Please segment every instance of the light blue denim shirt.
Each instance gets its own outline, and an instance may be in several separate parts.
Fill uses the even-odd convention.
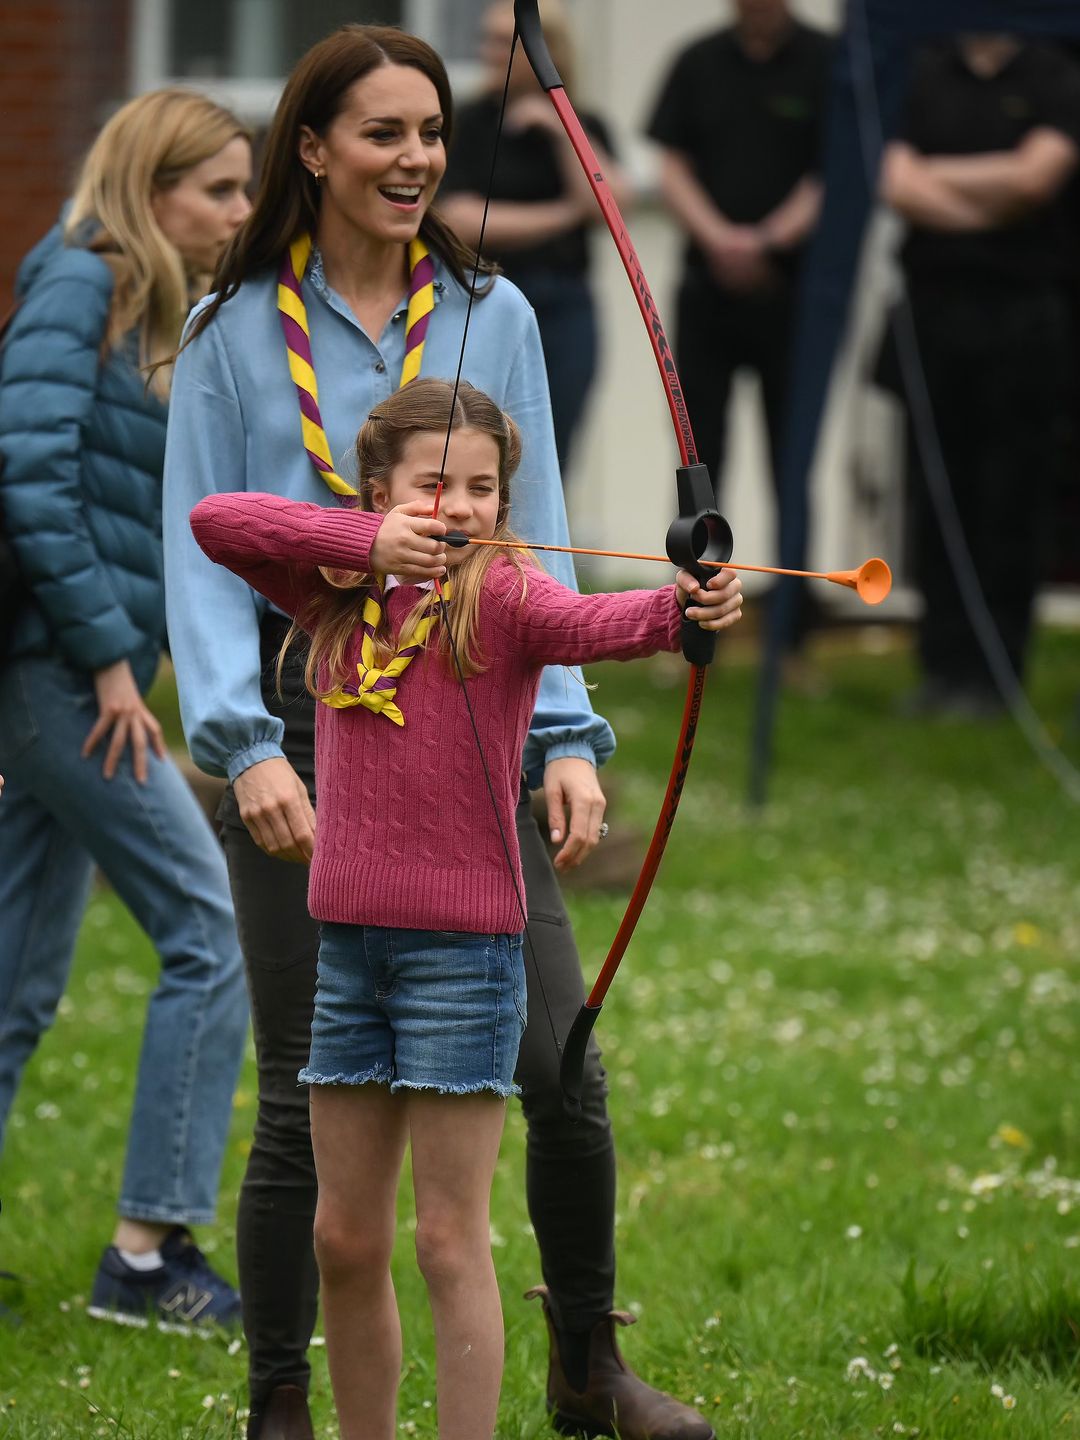
[[[334,505],[335,498],[315,471],[302,445],[297,393],[290,377],[276,299],[276,277],[268,273],[245,282],[176,362],[170,403],[164,481],[164,539],[168,629],[186,736],[194,760],[203,770],[232,779],[257,762],[282,755],[282,722],[268,714],[261,700],[259,623],[267,603],[236,576],[208,560],[190,534],[189,513],[200,498],[211,492],[269,491],[298,500]],[[533,310],[515,287],[500,277],[487,295],[474,301],[462,375],[510,414],[522,431],[523,457],[513,482],[511,523],[518,534],[537,543],[569,544],[542,348]],[[345,302],[326,284],[317,252],[303,281],[321,413],[338,473],[355,482],[355,435],[371,409],[396,389],[404,358],[406,296],[376,342],[368,337]],[[601,765],[615,749],[609,724],[594,714],[578,673],[553,667],[545,670],[523,759],[529,785],[539,786],[546,762],[580,756]],[[468,295],[440,265],[421,373],[452,379],[458,363]],[[570,556],[552,555],[544,564],[563,584],[576,585]]]

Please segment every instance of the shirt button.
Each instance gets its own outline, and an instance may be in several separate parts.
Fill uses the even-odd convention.
[[[381,360],[375,363],[374,368],[375,372],[382,375],[386,370],[386,364]]]

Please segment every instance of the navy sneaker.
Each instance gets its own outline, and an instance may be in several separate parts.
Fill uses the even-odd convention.
[[[154,1323],[158,1329],[189,1332],[195,1327],[238,1324],[241,1312],[239,1293],[222,1277],[216,1273],[184,1227],[174,1228],[160,1245],[162,1265],[146,1272],[128,1266],[114,1246],[106,1247],[97,1271],[87,1313],[93,1318],[144,1328]]]

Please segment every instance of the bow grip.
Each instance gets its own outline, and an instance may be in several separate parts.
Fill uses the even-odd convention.
[[[571,1027],[561,1053],[560,1064],[560,1083],[563,1095],[564,1114],[574,1124],[581,1119],[583,1078],[587,1046],[601,1008],[601,1004],[591,1006],[587,999],[582,1005]]]
[[[716,510],[711,478],[706,465],[698,464],[679,467],[676,473],[679,514],[669,527],[666,539],[666,553],[674,565],[686,570],[703,584],[715,573],[714,566],[729,561],[733,548],[733,536],[729,524]],[[715,654],[716,633],[703,630],[697,622],[683,619],[681,630],[682,652],[689,663],[700,666],[711,664]],[[708,568],[701,561],[711,562]]]
[[[514,13],[516,30],[536,78],[546,93],[565,86],[550,54],[544,34],[539,13],[538,0],[514,0]]]

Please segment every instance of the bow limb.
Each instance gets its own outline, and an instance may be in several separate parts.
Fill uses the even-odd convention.
[[[619,209],[599,161],[564,88],[545,41],[536,0],[514,0],[516,29],[538,82],[547,93],[592,188],[635,295],[663,383],[681,459],[677,475],[679,515],[667,534],[668,557],[704,581],[710,573],[697,563],[702,560],[725,561],[731,556],[731,530],[713,508],[713,488],[707,468],[698,461],[697,449],[671,349],[650,288]],[[660,814],[632,895],[602,968],[572,1026],[563,1048],[560,1076],[566,1110],[572,1115],[579,1114],[586,1048],[600,1010],[647,901],[673,825],[692,756],[707,673],[715,648],[715,636],[689,621],[683,626],[683,651],[690,664],[687,693],[674,758]]]

